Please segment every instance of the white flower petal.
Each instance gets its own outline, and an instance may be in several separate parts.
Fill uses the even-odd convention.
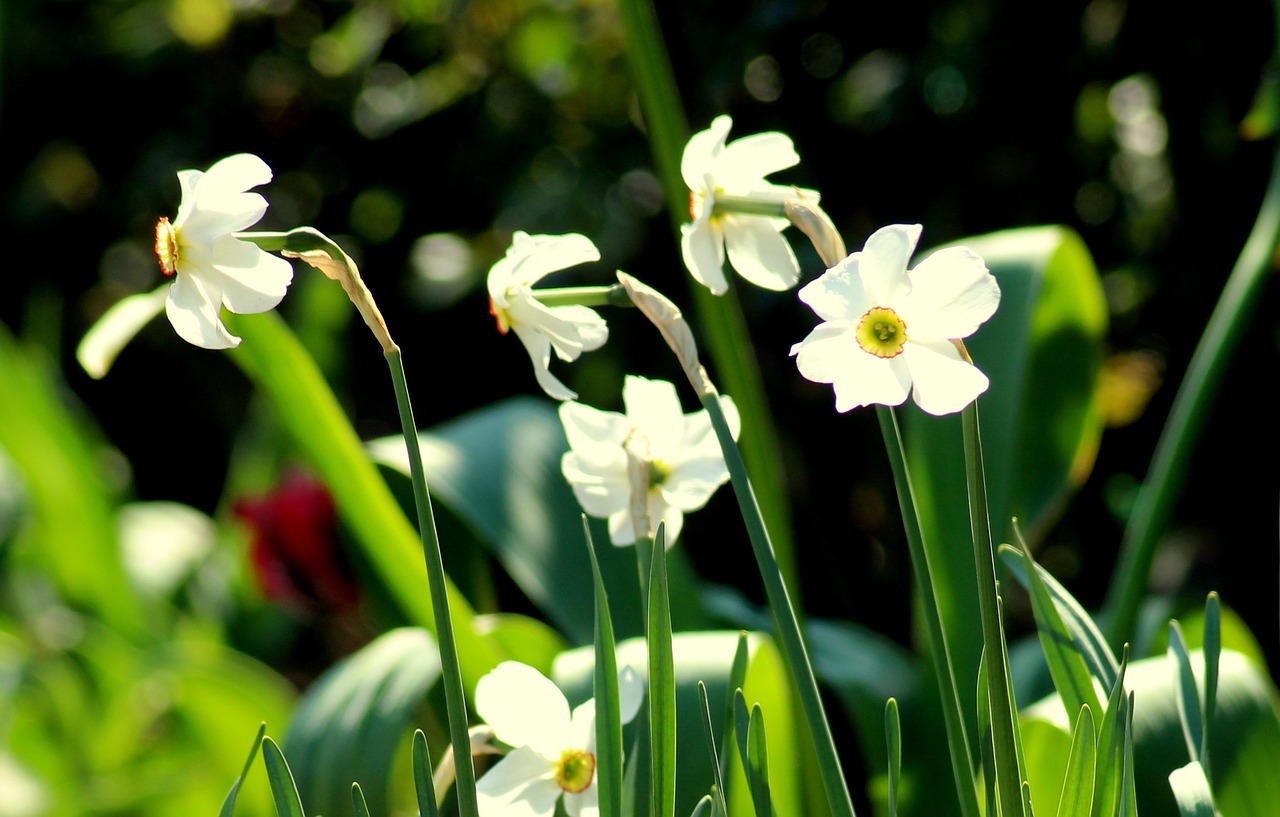
[[[593,462],[610,462],[617,459],[631,426],[626,417],[616,412],[605,412],[577,402],[564,402],[559,409],[559,414],[570,448],[577,454],[588,458]],[[625,454],[621,458],[625,463]]]
[[[878,230],[867,239],[859,261],[859,275],[873,305],[891,307],[909,291],[910,285],[906,275],[907,266],[921,233],[920,225],[899,225],[886,226]]]
[[[476,781],[477,802],[480,817],[550,817],[554,813],[556,800],[562,791],[554,779],[554,762],[524,746],[511,752]]]
[[[764,177],[776,171],[795,166],[800,160],[790,137],[778,132],[766,132],[743,137],[730,142],[725,148],[717,167],[717,182],[726,192],[736,195],[746,195],[760,185]]]
[[[723,271],[725,253],[724,238],[718,223],[711,220],[709,207],[696,222],[681,225],[681,245],[683,261],[686,267],[697,281],[707,287],[713,294],[722,295],[728,290],[728,284]]]
[[[196,207],[197,191],[200,181],[206,175],[203,171],[190,169],[177,172],[181,193],[181,199],[178,211],[172,223],[175,228],[183,226]]]
[[[861,253],[855,252],[819,277],[799,290],[798,295],[800,300],[810,306],[819,317],[826,321],[856,320],[874,305],[869,299],[858,272]]]
[[[476,712],[493,729],[498,739],[514,747],[527,746],[548,758],[557,758],[562,750],[569,745],[570,713],[566,699],[558,687],[535,669],[519,662],[505,661],[479,680],[475,694]]]
[[[586,514],[599,518],[609,516],[620,511],[626,511],[630,494],[630,485],[625,460],[620,459],[613,467],[603,467],[598,463],[592,463],[571,450],[563,455],[561,462],[561,471]]]
[[[999,285],[981,257],[967,247],[949,247],[934,253],[909,273],[913,291],[902,302],[900,313],[907,324],[910,337],[924,339],[966,338],[994,314],[1000,299]]]
[[[665,526],[664,535],[664,549],[670,549],[676,542],[682,530],[683,518],[683,512],[666,502],[658,491],[651,491],[649,495],[649,509],[651,526],[651,535],[656,535],[658,523],[662,522]]]
[[[213,349],[233,348],[239,345],[241,339],[230,334],[220,320],[221,292],[211,291],[214,285],[207,274],[202,277],[196,274],[180,272],[170,287],[166,302],[166,314],[177,333],[186,341],[202,348]]]
[[[209,168],[201,185],[212,190],[232,192],[242,192],[270,182],[273,177],[272,171],[265,161],[253,154],[242,153],[223,158]]]
[[[820,383],[832,383],[847,366],[846,359],[855,352],[862,354],[847,322],[832,321],[821,324],[814,328],[806,338],[792,347],[791,355],[797,357],[797,368],[806,379]]]
[[[560,380],[550,373],[549,367],[551,352],[551,344],[549,339],[534,329],[523,325],[513,325],[512,329],[525,347],[530,357],[538,384],[548,396],[558,400],[571,400],[577,397],[577,393],[565,386]]]
[[[574,708],[571,719],[570,740],[569,746],[581,749],[594,753],[596,745],[595,730],[596,707],[594,697]]]
[[[644,680],[630,665],[624,665],[619,672],[619,699],[621,720],[623,724],[629,723],[634,719],[638,712],[646,691],[646,685]]]
[[[901,405],[905,401],[911,386],[911,374],[902,357],[886,360],[865,353],[861,353],[850,358],[854,363],[838,374],[832,385],[836,395],[836,409],[842,413],[858,407],[874,404],[893,406]]]
[[[730,262],[742,277],[756,286],[776,291],[783,291],[794,286],[800,277],[799,264],[788,242],[781,235],[776,224],[762,217],[737,214],[726,214],[721,217],[722,228]]]
[[[266,199],[261,194],[242,192],[210,192],[201,185],[197,192],[195,208],[182,227],[180,244],[185,245],[196,243],[210,244],[219,236],[243,230],[257,223],[265,213],[268,205]],[[209,179],[207,173],[202,181]]]
[[[590,239],[580,234],[548,235],[529,235],[517,232],[512,246],[508,251],[508,258],[514,259],[514,267],[510,272],[509,286],[532,285],[550,273],[585,263],[598,261],[600,257],[599,251]]]
[[[241,314],[254,314],[268,311],[280,303],[293,279],[293,265],[285,259],[266,252],[249,242],[226,235],[220,237],[213,246],[213,263],[216,270],[221,273],[222,301],[230,311]]]
[[[635,535],[634,526],[628,508],[624,507],[608,516],[608,527],[612,544],[619,547],[635,544]]]
[[[728,133],[733,124],[730,116],[722,115],[715,118],[708,129],[697,133],[691,137],[682,154],[681,171],[686,185],[692,190],[703,190],[705,176],[714,170],[724,146]]]
[[[711,422],[710,415],[704,410],[685,417],[684,430],[679,449],[683,452],[681,461],[705,458],[723,459],[723,453]],[[740,416],[736,405],[730,396],[723,394],[720,398],[721,408],[734,440],[738,439],[741,426]]]
[[[903,353],[912,377],[912,399],[926,412],[936,415],[950,414],[962,410],[988,389],[989,381],[985,374],[963,359],[953,343],[944,340],[930,343],[909,343]]]
[[[599,813],[598,798],[598,787],[594,779],[592,784],[586,789],[580,793],[576,794],[566,792],[564,796],[564,804],[568,817],[598,817]]]
[[[633,426],[648,440],[651,459],[674,459],[680,449],[680,442],[683,432],[684,418],[674,384],[661,380],[651,380],[629,374],[624,380],[623,397],[627,416]]]
[[[87,332],[77,347],[76,356],[79,363],[92,378],[99,379],[104,377],[120,352],[142,328],[164,310],[168,294],[167,284],[149,293],[141,293],[125,297],[109,308]]]
[[[548,307],[529,296],[512,300],[508,309],[508,317],[512,328],[531,329],[547,337],[559,358],[567,362],[575,361],[582,352],[597,349],[607,340],[608,330],[606,322],[595,310],[582,306],[568,306]]]

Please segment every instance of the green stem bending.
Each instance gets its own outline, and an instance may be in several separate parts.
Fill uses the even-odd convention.
[[[821,777],[833,817],[855,817],[855,812],[797,618],[741,455],[727,422],[718,395],[713,392],[700,395],[701,402],[708,412],[721,447],[763,582],[777,633],[782,644],[816,750]]]
[[[1274,257],[1280,238],[1280,145],[1278,141],[1268,186],[1257,218],[1189,364],[1156,447],[1147,477],[1140,489],[1121,546],[1118,563],[1109,585],[1102,615],[1111,646],[1118,651],[1123,642],[1130,640],[1147,586],[1160,534],[1164,531],[1182,487],[1193,449],[1211,410],[1227,368],[1239,344],[1258,301],[1258,295],[1274,265]]]
[[[456,766],[456,790],[461,817],[479,817],[466,703],[448,599],[447,588],[437,531],[431,505],[401,354],[398,348],[388,351],[385,356],[391,372],[410,465],[410,471],[434,615],[441,660],[449,730]]]
[[[705,287],[694,284],[695,302],[700,319],[707,332],[707,344],[718,373],[717,380],[737,402],[743,427],[752,430],[744,439],[742,449],[755,477],[759,503],[774,538],[777,558],[793,599],[801,599],[795,562],[790,510],[785,493],[781,451],[745,320],[732,289],[723,296],[713,296]],[[679,167],[690,132],[651,0],[619,0],[619,11],[627,37],[628,53],[651,147],[675,230],[688,218],[688,192]]]
[[[877,406],[877,413],[897,491],[915,580],[920,598],[925,628],[937,680],[942,707],[954,780],[962,817],[978,817],[979,810],[974,783],[976,777],[969,750],[969,740],[961,712],[961,707],[950,655],[941,621],[932,574],[916,508],[913,489],[903,447],[901,433],[895,412],[889,406]]]
[[[533,297],[541,303],[549,307],[568,305],[633,307],[633,301],[620,283],[609,286],[597,286],[542,289],[531,290]]]
[[[1023,814],[1021,783],[1022,774],[1018,757],[1016,725],[1013,720],[1016,709],[1007,671],[1007,657],[1001,625],[1000,603],[996,578],[976,400],[963,410],[962,417],[967,487],[985,657],[983,664],[986,674],[991,721],[997,797],[1003,817],[1016,817]]]

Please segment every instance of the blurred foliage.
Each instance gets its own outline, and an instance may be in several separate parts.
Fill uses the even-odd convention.
[[[517,393],[537,393],[523,349],[491,328],[482,278],[513,232],[584,232],[603,250],[601,264],[559,275],[558,283],[599,283],[622,267],[686,304],[690,300],[633,94],[616,7],[605,0],[7,0],[0,8],[0,127],[12,159],[0,167],[0,216],[8,246],[24,248],[0,304],[0,673],[0,814],[188,813],[220,802],[261,719],[283,735],[295,693],[339,658],[405,618],[344,525],[333,534],[367,593],[357,611],[279,609],[255,588],[243,530],[229,512],[238,498],[267,492],[308,455],[240,374],[227,356],[187,347],[160,321],[143,332],[100,384],[75,368],[74,343],[111,302],[159,282],[151,250],[153,220],[177,207],[176,172],[239,151],[257,152],[275,169],[264,230],[311,224],[338,238],[360,264],[405,352],[421,426],[433,427]],[[661,20],[692,126],[731,112],[737,133],[779,129],[793,136],[803,163],[777,179],[815,188],[852,247],[885,222],[920,221],[935,245],[1007,228],[1059,223],[1083,238],[1101,274],[1110,328],[1102,410],[1115,419],[1097,443],[1095,467],[1069,473],[1076,498],[1039,536],[1037,557],[1090,608],[1098,602],[1124,519],[1184,365],[1256,211],[1270,148],[1240,140],[1273,131],[1274,109],[1252,104],[1272,46],[1270,8],[1259,0],[1220,14],[1119,0],[1040,5],[1003,0],[939,0],[893,7],[811,0],[695,0],[661,6]],[[884,681],[848,661],[851,644],[892,659],[892,678],[909,678],[910,574],[871,413],[836,416],[828,389],[798,379],[784,352],[809,329],[810,316],[791,294],[742,291],[774,412],[783,426],[807,608],[821,620],[810,629],[820,670],[855,720],[858,751],[876,757],[872,716]],[[1274,507],[1274,484],[1223,470],[1223,453],[1275,450],[1275,425],[1252,381],[1274,368],[1279,336],[1266,320],[1250,333],[1202,445],[1153,582],[1157,592],[1197,595],[1214,586],[1254,630],[1264,658],[1277,661],[1273,553],[1258,554],[1257,508]],[[398,429],[391,390],[371,343],[335,289],[302,269],[283,311],[364,440]],[[477,612],[539,613],[573,644],[589,638],[589,584],[556,595],[553,570],[503,546],[506,528],[479,532],[493,558],[458,547],[445,558]],[[135,538],[116,525],[130,501],[181,503],[186,526],[216,531],[172,582],[144,589],[124,558]],[[743,547],[732,501],[720,496],[686,524],[678,570],[733,588],[714,614],[741,625],[758,586],[729,548]],[[615,409],[624,373],[679,377],[638,316],[611,316],[612,340],[563,374],[589,404]],[[555,634],[528,619],[476,616],[477,628],[497,652],[540,663],[559,645]],[[267,813],[266,785],[250,774],[240,813]],[[929,798],[933,782],[908,766],[901,800]],[[564,552],[576,520],[558,520],[538,534]],[[1030,609],[1012,593],[1005,614],[1015,632],[1030,628]],[[772,748],[790,728],[784,705],[768,712]],[[621,636],[636,633],[635,602],[618,599]],[[485,436],[462,422],[440,429],[439,453],[457,436]],[[452,534],[469,544],[476,525],[455,507]],[[450,478],[471,491],[484,475],[458,466]],[[810,249],[797,247],[808,278],[821,269]],[[693,595],[675,613],[705,622]],[[907,758],[916,726],[904,709]],[[1274,287],[1258,314],[1275,315]],[[1031,494],[1041,486],[1001,474]]]

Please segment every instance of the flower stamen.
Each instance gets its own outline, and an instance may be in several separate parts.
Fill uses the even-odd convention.
[[[161,269],[164,275],[169,276],[175,274],[179,258],[179,248],[177,230],[170,222],[169,217],[161,217],[157,223],[155,230],[155,252]]]
[[[862,316],[855,330],[855,337],[862,350],[879,358],[893,358],[902,353],[907,341],[906,323],[892,308],[878,306],[870,309]]]
[[[590,786],[594,779],[596,759],[594,754],[581,749],[566,749],[562,754],[555,767],[555,779],[560,788],[567,793],[578,794],[584,791]]]

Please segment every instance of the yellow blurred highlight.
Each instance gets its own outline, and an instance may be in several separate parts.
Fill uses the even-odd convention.
[[[74,145],[64,142],[54,142],[43,148],[33,163],[33,171],[40,184],[53,200],[66,209],[71,211],[80,210],[92,202],[100,188],[100,177],[85,155]]]
[[[1113,428],[1126,426],[1137,420],[1143,413],[1149,400],[1161,383],[1164,360],[1154,352],[1140,350],[1114,353],[1108,358],[1101,373],[1100,394],[1102,411],[1107,426]]]
[[[231,27],[234,15],[230,0],[173,0],[169,6],[168,21],[171,29],[177,37],[194,48],[202,49],[212,47],[223,40]]]

